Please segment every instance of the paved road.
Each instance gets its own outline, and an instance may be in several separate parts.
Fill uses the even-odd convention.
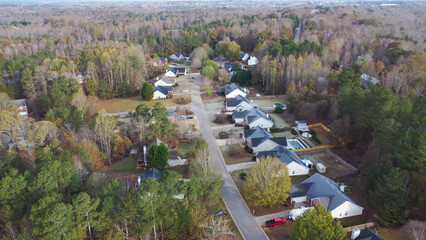
[[[208,117],[200,96],[200,90],[201,78],[197,78],[193,85],[192,94],[191,92],[192,102],[188,105],[196,112],[202,135],[209,145],[209,149],[211,157],[219,166],[223,175],[224,184],[221,188],[222,197],[232,217],[244,239],[249,240],[265,240],[269,239],[263,230],[257,223],[254,217],[251,213],[249,209],[238,190],[229,173],[222,155],[212,131]]]
[[[241,170],[252,168],[252,167],[254,163],[255,162],[242,162],[244,163],[240,163],[228,165],[227,164],[227,168],[229,172]]]

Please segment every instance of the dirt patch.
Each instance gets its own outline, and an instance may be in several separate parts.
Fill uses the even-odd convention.
[[[308,155],[301,155],[300,158],[303,159],[307,158],[313,162],[315,166],[318,162],[324,164],[326,168],[326,172],[323,175],[330,178],[343,175],[348,174],[352,172],[353,171],[341,163],[336,159],[330,156],[325,152],[321,152],[317,153]],[[315,173],[317,172],[316,169],[311,170]]]
[[[273,240],[278,240],[289,239],[289,230],[291,226],[294,222],[289,220],[287,220],[287,222],[285,224],[277,226],[275,226],[272,228],[267,228],[266,227],[265,232],[270,239]]]
[[[252,160],[253,154],[248,153],[242,146],[241,144],[232,144],[234,145],[221,146],[220,148],[222,152],[224,158],[227,165],[245,162],[250,162],[254,160]]]
[[[217,94],[215,92],[211,92],[213,93],[209,96],[205,93],[203,93],[202,92],[201,97],[203,101],[205,100],[209,100],[213,99],[217,97]]]

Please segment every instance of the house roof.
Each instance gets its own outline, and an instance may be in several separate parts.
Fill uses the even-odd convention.
[[[245,118],[246,114],[247,116],[248,111],[245,111],[241,112],[233,112],[232,115],[234,119]]]
[[[348,201],[354,204],[360,206],[349,195],[341,191],[340,187],[337,183],[330,179],[320,174],[317,173],[312,176],[304,181],[300,184],[291,185],[290,196],[294,198],[294,197],[307,196],[310,200],[319,199],[322,206],[331,211],[338,207],[342,204]]]
[[[384,240],[379,234],[366,227],[362,230],[361,231],[359,236],[354,239],[356,240]]]
[[[268,157],[268,156],[273,157],[278,157],[280,161],[287,164],[288,165],[293,162],[295,162],[301,165],[305,166],[301,159],[297,156],[297,154],[290,150],[280,145],[276,147],[270,151],[263,151],[258,153],[258,156],[261,157],[261,156]]]
[[[164,173],[156,168],[150,168],[144,172],[139,176],[140,182],[141,182],[146,179],[150,177],[152,177],[154,181],[158,181],[162,175]]]
[[[25,106],[25,107],[27,106],[26,101],[26,99],[24,98],[22,99],[17,99],[13,100],[15,104],[19,107],[20,106]]]
[[[256,147],[260,145],[262,143],[268,140],[272,141],[281,146],[287,146],[287,144],[286,137],[261,137],[257,138],[251,138],[252,147]]]
[[[171,86],[157,86],[154,88],[154,92],[157,91],[158,91],[165,95],[169,95],[168,94],[170,91],[172,92],[173,91],[173,87]]]
[[[234,63],[224,63],[224,68],[227,69],[232,68],[233,64]]]
[[[169,77],[164,77],[158,80],[159,82],[160,80],[166,83],[167,84],[175,84],[175,80]]]
[[[220,92],[224,92],[225,94],[226,95],[227,95],[238,89],[239,90],[242,92],[246,92],[243,89],[234,83],[230,83],[232,84],[227,84],[223,86],[222,85],[219,89]]]
[[[242,58],[248,53],[243,52],[240,53],[240,58]]]
[[[308,123],[305,121],[301,120],[297,120],[294,122],[298,125],[305,125]]]
[[[176,157],[178,157],[178,153],[176,149],[170,149],[169,152],[169,157],[170,155],[169,159],[171,160],[175,160],[179,158]]]
[[[167,58],[163,57],[159,57],[159,61],[163,62],[167,60]]]
[[[370,82],[371,84],[375,84],[379,82],[378,79],[372,76],[368,75],[364,73],[364,74],[361,75],[361,80]]]
[[[244,136],[246,140],[247,141],[248,141],[252,138],[260,138],[269,137],[273,137],[271,133],[264,129],[259,126],[257,126],[251,129],[244,130]]]
[[[238,95],[234,98],[230,98],[230,99],[226,101],[226,105],[229,107],[234,107],[238,106],[241,102],[245,102],[250,103],[250,101],[246,98],[240,95]]]
[[[266,120],[271,120],[269,116],[268,118],[268,115],[261,111],[255,108],[253,108],[249,110],[247,114],[248,122],[249,124],[253,122],[259,118],[268,119]]]

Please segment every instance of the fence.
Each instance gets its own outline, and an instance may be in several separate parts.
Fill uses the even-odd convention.
[[[325,146],[321,146],[309,149],[300,149],[292,150],[298,155],[307,155],[316,153],[321,152],[326,152],[327,155],[335,159],[345,166],[352,170],[353,172],[350,173],[345,175],[334,177],[337,178],[341,178],[350,176],[355,175],[358,173],[358,169],[344,160],[340,157],[334,153],[329,150],[329,148],[332,148],[336,146],[327,145]]]
[[[350,232],[357,228],[359,229],[363,229],[367,227],[370,228],[374,227],[375,225],[376,227],[376,223],[374,222],[369,222],[367,223],[361,224],[348,227],[345,228],[346,233],[347,232]]]

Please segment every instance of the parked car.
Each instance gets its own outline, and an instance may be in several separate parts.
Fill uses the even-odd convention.
[[[217,217],[222,216],[226,216],[227,213],[226,210],[222,209],[218,211],[215,215]]]
[[[245,125],[240,123],[236,123],[235,126],[236,127],[244,127]]]
[[[185,118],[187,119],[194,119],[194,116],[192,115],[190,115]]]
[[[284,224],[286,221],[287,220],[283,217],[277,217],[273,219],[265,222],[265,226],[269,228],[272,228],[274,226]]]
[[[294,220],[299,217],[303,215],[307,210],[312,209],[312,207],[302,206],[300,207],[299,207],[290,211],[289,215],[289,219]]]
[[[186,120],[187,119],[186,116],[180,115],[178,118],[178,120]]]

